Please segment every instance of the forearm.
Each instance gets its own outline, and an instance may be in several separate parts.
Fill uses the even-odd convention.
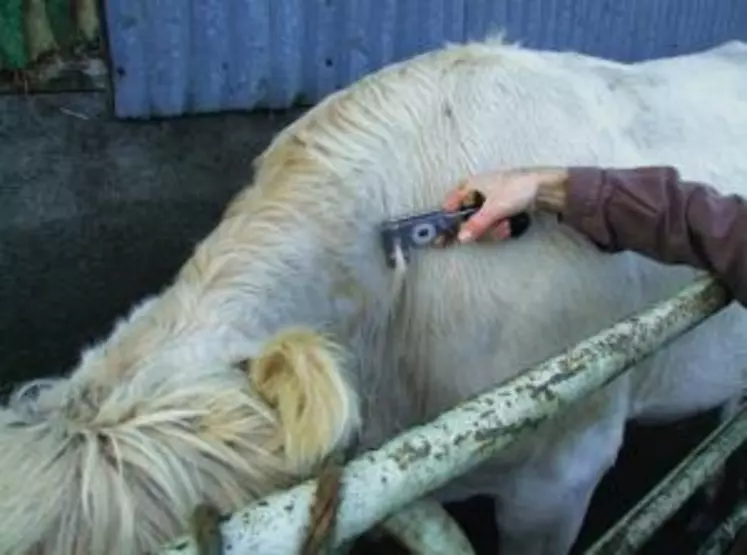
[[[725,284],[742,304],[747,304],[747,203],[738,196],[724,196],[705,184],[682,181],[674,168],[652,167],[621,170],[577,167],[568,169],[558,187],[546,187],[537,203],[555,207],[563,222],[581,232],[605,251],[631,250],[665,263],[689,265],[708,270]]]

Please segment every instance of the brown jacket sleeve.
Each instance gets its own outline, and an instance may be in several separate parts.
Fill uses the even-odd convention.
[[[611,252],[631,250],[668,264],[686,264],[708,271],[728,288],[735,299],[747,307],[747,202],[737,195],[723,196],[710,186],[700,183],[682,181],[677,170],[671,167],[645,167],[629,169],[611,169],[584,167],[569,168],[565,209],[561,221],[586,235],[604,251]]]

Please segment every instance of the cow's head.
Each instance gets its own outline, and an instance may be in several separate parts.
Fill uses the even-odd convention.
[[[161,544],[184,532],[194,506],[205,501],[228,513],[267,493],[290,485],[309,475],[328,454],[345,444],[359,425],[358,399],[346,376],[344,350],[328,338],[311,330],[292,328],[270,337],[247,363],[190,363],[192,350],[177,346],[175,355],[141,357],[129,371],[112,370],[112,364],[132,360],[105,344],[70,378],[51,381],[44,389],[23,387],[8,406],[0,409],[0,513],[0,551],[28,555],[51,555],[59,553],[103,555],[110,553],[136,555],[156,551]]]

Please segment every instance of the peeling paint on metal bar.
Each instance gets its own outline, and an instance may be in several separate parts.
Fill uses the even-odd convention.
[[[713,532],[702,545],[698,551],[697,555],[719,555],[727,553],[729,549],[742,529],[747,525],[747,499],[740,502],[726,519]]]
[[[346,466],[342,479],[341,499],[334,543],[339,545],[358,536],[415,500],[475,467],[498,452],[525,431],[533,429],[553,417],[568,405],[583,398],[612,380],[632,365],[726,306],[730,298],[722,286],[708,277],[695,282],[675,296],[620,322],[571,348],[568,352],[519,375],[502,386],[478,396],[443,414],[428,424],[414,428],[398,436],[377,450],[361,455]],[[316,486],[316,480],[309,480],[291,489],[277,492],[237,512],[221,526],[230,551],[251,553],[255,555],[295,555],[301,544]],[[195,545],[189,537],[166,546],[161,555],[195,555]]]
[[[707,480],[716,474],[729,456],[747,440],[747,405],[744,405],[736,415],[720,426],[702,442],[643,499],[600,538],[584,555],[627,555],[636,553],[658,528]]]

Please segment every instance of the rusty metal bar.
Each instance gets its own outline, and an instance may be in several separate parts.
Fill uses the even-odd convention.
[[[339,545],[354,538],[424,495],[472,469],[498,452],[525,432],[534,429],[552,418],[566,407],[605,385],[634,364],[723,308],[730,299],[726,291],[712,279],[699,280],[682,290],[679,294],[617,324],[576,345],[567,352],[519,375],[502,386],[478,396],[443,414],[430,423],[405,432],[378,449],[361,455],[346,466],[334,544]],[[264,555],[293,555],[301,544],[316,485],[315,480],[309,480],[293,488],[275,493],[237,512],[222,525],[222,532],[236,551]],[[183,538],[165,547],[161,555],[195,555],[195,546],[190,538]]]
[[[716,474],[729,456],[747,440],[747,404],[731,418],[718,427],[634,507],[601,537],[584,555],[624,555],[636,553],[651,536],[703,483]]]
[[[711,535],[706,540],[699,549],[697,555],[719,555],[726,554],[732,546],[738,535],[747,525],[747,499],[740,502],[733,511]]]

